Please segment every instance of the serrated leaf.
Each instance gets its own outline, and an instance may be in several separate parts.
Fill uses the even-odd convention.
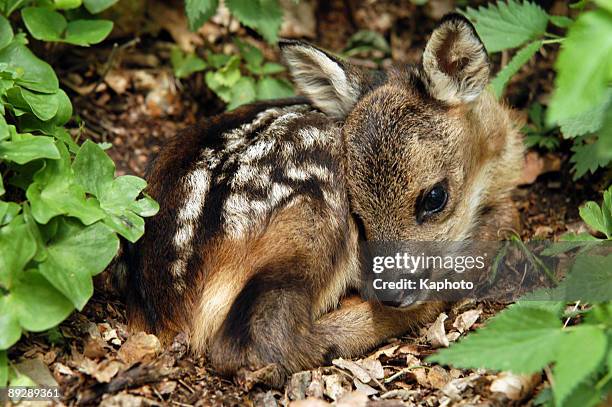
[[[507,2],[499,1],[495,4],[491,3],[486,7],[482,6],[476,10],[468,7],[464,14],[472,21],[487,50],[491,52],[497,52],[506,49],[517,47],[529,41],[541,37],[545,32],[549,16],[541,7],[528,1],[521,3],[515,0],[511,0]]]
[[[45,93],[54,93],[58,91],[59,87],[58,79],[53,69],[50,65],[36,57],[25,45],[18,41],[16,37],[11,44],[0,50],[0,64],[5,63],[8,69],[18,72],[20,72],[20,76],[15,79],[15,83],[34,91]]]
[[[248,27],[252,28],[258,32],[270,43],[276,43],[278,39],[278,33],[282,23],[283,15],[281,6],[277,0],[226,0],[225,4],[234,16],[243,24]]]
[[[575,137],[587,134],[594,133],[603,128],[606,113],[610,111],[612,107],[610,105],[612,98],[612,89],[608,89],[607,94],[599,105],[589,109],[580,114],[561,118],[558,121],[564,138],[575,138]]]
[[[97,14],[109,8],[118,2],[118,0],[83,0],[84,6],[89,12],[93,14]]]
[[[611,158],[601,153],[605,141],[598,137],[596,137],[594,142],[590,143],[576,140],[571,148],[573,154],[569,161],[574,164],[572,168],[573,174],[573,179],[577,180],[588,172],[594,173],[599,167],[605,167],[609,163]]]
[[[612,79],[612,65],[609,57],[612,53],[612,15],[601,10],[596,10],[581,14],[576,21],[570,28],[555,64],[557,72],[555,83],[555,89],[549,105],[547,121],[551,124],[558,123],[566,118],[577,116],[603,103],[608,93],[607,87]]]
[[[12,29],[10,23],[4,16],[0,15],[0,50],[10,44],[13,39],[14,34]]]
[[[542,41],[536,41],[527,45],[516,53],[511,60],[497,75],[491,82],[492,89],[497,98],[501,98],[506,85],[512,76],[516,74],[525,63],[529,61],[542,46]]]
[[[93,294],[92,276],[101,273],[114,257],[119,247],[119,240],[110,228],[99,222],[89,226],[84,226],[78,222],[65,219],[60,219],[57,232],[51,241],[47,245],[47,259],[39,265],[40,271],[51,284],[68,298],[77,309],[81,310]]]
[[[0,159],[15,162],[19,164],[24,164],[30,161],[41,158],[60,159],[60,154],[54,142],[53,138],[44,136],[34,136],[30,134],[21,134],[18,140],[10,141],[4,141],[0,142]]]
[[[510,308],[495,316],[489,324],[450,347],[430,357],[430,361],[466,368],[487,368],[501,370],[510,370],[516,373],[532,373],[541,369],[549,363],[554,360],[559,342],[563,334],[561,322],[555,314],[549,311],[526,306]],[[507,355],[513,355],[510,359]]]
[[[102,41],[109,35],[113,28],[113,22],[108,20],[75,20],[68,23],[66,30],[64,41],[73,44],[83,46],[88,46],[92,44],[96,44]]]
[[[555,365],[553,369],[554,387],[553,392],[556,405],[562,406],[565,399],[575,388],[580,383],[588,377],[599,365],[603,359],[607,349],[606,344],[606,337],[601,328],[594,326],[582,325],[573,328],[574,330],[564,335],[559,344],[558,354]],[[588,352],[583,350],[586,344],[588,344]]]
[[[48,41],[59,41],[67,26],[67,22],[63,15],[53,10],[42,7],[27,7],[21,10],[22,19],[28,30],[33,37],[39,40]]]
[[[586,253],[578,255],[572,267],[571,273],[566,278],[566,298],[570,301],[596,302],[612,300],[612,255],[604,256]]]
[[[185,11],[188,19],[189,27],[192,31],[194,31],[201,27],[209,18],[213,16],[217,9],[219,4],[219,0],[185,0]]]

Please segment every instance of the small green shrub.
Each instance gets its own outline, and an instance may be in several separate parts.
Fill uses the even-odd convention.
[[[555,67],[557,73],[554,91],[547,110],[546,127],[559,126],[564,138],[574,140],[572,163],[575,179],[608,165],[612,160],[612,90],[610,86],[612,79],[612,2],[608,0],[595,0],[592,9],[581,12],[575,21],[567,17],[550,15],[537,5],[528,1],[508,0],[476,9],[466,8],[465,15],[472,20],[488,51],[493,53],[522,46],[511,60],[495,77],[491,85],[495,94],[500,98],[510,78],[546,44],[561,43],[561,48]],[[568,30],[564,38],[546,31],[549,23],[559,28]],[[587,1],[581,1],[569,7],[584,7]]]
[[[270,43],[276,43],[278,39],[278,33],[282,24],[283,12],[278,0],[225,0],[225,4],[232,14],[244,25],[253,29],[262,35],[264,39]],[[185,0],[185,9],[191,30],[195,30],[202,26],[209,18],[213,16],[219,6],[219,0]]]
[[[221,99],[227,103],[227,109],[231,110],[243,104],[249,103],[254,101],[287,97],[293,95],[292,84],[276,75],[286,70],[282,65],[272,62],[266,62],[263,53],[255,47],[237,39],[235,43],[240,52],[236,55],[229,55],[209,53],[205,60],[195,55],[185,55],[179,48],[174,48],[171,55],[171,61],[176,78],[183,78],[195,72],[206,70],[205,79],[207,86]]]
[[[0,304],[0,385],[25,383],[22,377],[10,377],[5,350],[18,341],[24,331],[40,332],[56,326],[75,309],[81,310],[93,293],[92,277],[103,271],[119,250],[119,235],[134,243],[144,232],[144,216],[153,216],[159,207],[152,199],[141,194],[147,183],[140,178],[132,176],[114,177],[115,165],[100,146],[90,140],[78,146],[64,126],[72,117],[72,105],[50,65],[38,58],[29,48],[26,33],[15,32],[7,18],[20,8],[22,22],[33,38],[45,41],[62,42],[84,46],[102,41],[111,31],[113,22],[91,18],[91,13],[99,12],[112,5],[117,0],[67,0],[45,1],[0,0]],[[67,13],[60,10],[78,8]]]
[[[608,301],[612,292],[612,254],[600,255],[588,250],[582,250],[575,258],[569,274],[555,289],[529,294],[522,300],[497,315],[484,327],[447,349],[442,350],[430,357],[430,361],[466,368],[486,368],[527,374],[536,373],[552,363],[552,397],[540,397],[541,404],[559,407],[586,407],[598,405],[612,389],[612,302]],[[587,202],[580,210],[580,215],[587,225],[606,236],[604,240],[587,234],[566,235],[559,247],[548,250],[547,255],[583,247],[591,250],[599,243],[610,244],[612,240],[612,186],[604,194],[602,206],[594,202]],[[583,324],[565,327],[560,319],[563,315],[564,305],[563,298],[579,299],[583,304],[590,303],[590,307],[582,314]],[[538,295],[556,299],[552,301],[537,301]]]

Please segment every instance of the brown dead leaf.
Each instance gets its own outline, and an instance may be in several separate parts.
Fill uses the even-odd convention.
[[[106,348],[105,350],[106,342],[102,338],[97,336],[95,337],[90,336],[86,341],[84,345],[84,349],[83,352],[84,356],[93,359],[101,358],[105,356],[107,352]]]
[[[126,91],[130,84],[131,80],[129,72],[124,70],[117,70],[113,69],[106,73],[104,77],[105,82],[112,90],[118,94],[122,94]]]
[[[464,312],[456,317],[455,321],[453,322],[453,326],[461,333],[468,331],[477,320],[482,313],[482,309],[476,309],[470,310]]]
[[[324,376],[324,380],[325,386],[324,394],[329,397],[334,401],[338,400],[346,393],[350,390],[350,387],[346,386],[345,381],[343,376],[339,374],[333,374]]]
[[[367,384],[362,383],[362,382],[355,378],[353,382],[357,391],[363,393],[368,396],[371,395],[377,394],[378,390],[374,389],[374,388]]]
[[[454,400],[461,400],[461,395],[465,390],[469,386],[474,382],[482,376],[480,374],[474,373],[467,377],[463,378],[454,379],[450,381],[441,389],[444,394],[450,398]]]
[[[561,165],[561,161],[559,157],[551,153],[541,156],[537,151],[529,151],[525,156],[524,165],[522,175],[519,181],[519,185],[528,185],[533,183],[539,175],[549,172],[555,172],[560,170]]]
[[[160,405],[160,404],[152,400],[147,399],[143,397],[135,396],[130,394],[124,393],[120,393],[118,394],[112,395],[105,397],[99,405],[101,407],[132,407],[151,406]]]
[[[395,354],[395,352],[399,347],[399,345],[391,345],[378,350],[369,356],[368,357],[368,358],[377,360],[378,359],[382,356],[391,357]]]
[[[161,1],[151,1],[149,5],[150,10],[148,14],[152,17],[154,22],[160,27],[164,29],[169,33],[176,43],[184,52],[193,53],[196,46],[203,45],[203,39],[195,33],[191,32],[188,28],[186,17],[182,9],[170,6]]]
[[[448,317],[445,313],[441,313],[433,324],[428,328],[426,333],[427,339],[434,348],[445,347],[449,347],[449,341],[446,335],[445,331],[444,322]]]
[[[323,376],[321,370],[317,369],[312,371],[311,383],[306,391],[306,396],[314,398],[318,398],[320,399],[324,397],[324,387]]]
[[[356,361],[356,363],[362,368],[367,371],[371,378],[376,379],[384,379],[384,370],[382,365],[380,361],[372,359],[367,358]]]
[[[326,407],[331,405],[325,401],[320,399],[309,398],[303,400],[293,401],[289,403],[289,407]]]
[[[78,370],[94,378],[99,382],[104,383],[108,383],[125,365],[117,360],[107,359],[99,363],[98,363],[86,357],[80,361]]]
[[[347,370],[356,378],[360,380],[361,382],[365,383],[369,383],[372,379],[368,371],[361,366],[354,362],[340,358],[332,360],[332,364],[342,369]]]
[[[527,375],[517,375],[510,372],[501,372],[498,376],[491,384],[490,388],[491,392],[497,393],[501,393],[509,399],[517,401],[523,399],[531,393],[536,385],[540,383],[541,379],[541,374]]]
[[[447,334],[447,339],[448,337],[449,342],[454,342],[462,335],[457,331],[452,331]]]
[[[151,361],[161,350],[161,345],[158,338],[154,335],[143,332],[139,332],[128,338],[128,339],[121,347],[118,351],[117,355],[121,360],[130,365],[139,362]]]
[[[300,400],[306,398],[306,393],[310,384],[312,379],[312,375],[310,371],[306,371],[302,372],[299,372],[292,375],[289,383],[287,389],[287,394],[290,400]]]
[[[340,398],[336,403],[336,407],[366,407],[369,400],[366,394],[359,391],[353,391],[348,393],[347,393]]]
[[[434,365],[427,373],[427,379],[431,387],[438,389],[442,389],[451,379],[450,375],[445,369],[438,365]]]

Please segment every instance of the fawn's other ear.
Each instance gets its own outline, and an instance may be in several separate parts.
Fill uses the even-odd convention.
[[[428,88],[433,97],[450,104],[466,103],[475,100],[481,93],[489,81],[489,64],[486,49],[477,34],[472,24],[460,14],[453,13],[444,16],[439,25],[433,32],[426,46],[423,56],[423,68],[429,80]]]
[[[282,57],[290,72],[294,82],[300,92],[310,99],[314,105],[329,116],[340,119],[345,117],[350,111],[359,98],[360,90],[359,78],[355,71],[347,64],[311,45],[296,41],[283,40],[279,44],[281,51]]]

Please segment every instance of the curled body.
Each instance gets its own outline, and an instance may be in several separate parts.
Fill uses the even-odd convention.
[[[125,249],[121,261],[125,277],[125,292],[131,328],[157,333],[166,343],[178,332],[187,332],[193,352],[207,354],[217,371],[230,376],[242,368],[255,369],[273,365],[270,384],[280,386],[291,373],[330,362],[332,358],[357,356],[390,337],[396,336],[435,317],[443,305],[436,302],[413,304],[401,297],[391,306],[365,301],[340,302],[349,292],[362,288],[360,240],[437,240],[496,239],[498,230],[514,225],[514,212],[510,198],[522,160],[522,144],[510,112],[485,91],[489,73],[486,51],[469,22],[457,14],[444,18],[426,46],[422,65],[394,67],[384,71],[363,71],[305,43],[283,42],[280,50],[296,85],[305,97],[248,105],[201,122],[177,135],[163,148],[148,172],[148,193],[160,203],[160,213],[146,222],[146,233],[138,243]]]

